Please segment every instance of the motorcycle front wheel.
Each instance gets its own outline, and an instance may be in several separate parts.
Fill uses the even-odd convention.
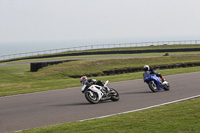
[[[153,92],[157,92],[158,91],[157,86],[155,82],[156,81],[150,81],[148,84],[151,91]]]
[[[120,99],[119,94],[115,89],[111,88],[111,94],[112,92],[111,99],[113,101],[118,101]]]
[[[95,104],[99,102],[98,98],[98,94],[97,93],[90,90],[86,90],[88,91],[85,91],[85,96],[88,101],[93,104]]]
[[[169,91],[170,90],[170,86],[169,83],[165,85],[163,89],[166,91]]]

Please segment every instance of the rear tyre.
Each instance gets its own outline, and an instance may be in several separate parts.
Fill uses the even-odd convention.
[[[148,84],[151,91],[153,92],[157,92],[158,91],[157,86],[155,82],[156,81],[150,81]]]
[[[88,101],[93,104],[97,104],[99,102],[98,98],[98,94],[97,93],[90,90],[86,90],[88,91],[85,91],[85,96]]]
[[[111,100],[114,101],[118,101],[120,99],[119,94],[115,89],[110,88],[111,90],[112,95],[111,96]]]

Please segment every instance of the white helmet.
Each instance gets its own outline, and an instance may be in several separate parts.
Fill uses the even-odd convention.
[[[145,65],[144,67],[144,71],[149,71],[150,69],[149,65]]]

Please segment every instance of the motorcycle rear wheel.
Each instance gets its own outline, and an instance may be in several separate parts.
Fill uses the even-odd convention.
[[[120,99],[119,94],[115,89],[111,88],[110,88],[112,92],[113,90],[114,94],[111,95],[111,100],[114,101],[118,101]]]
[[[151,91],[153,92],[157,92],[158,91],[157,86],[154,80],[152,85],[152,83],[151,80],[148,84]]]
[[[98,98],[98,94],[95,92],[91,91],[89,92],[88,90],[86,91],[85,92],[85,96],[88,101],[93,104],[97,104],[99,102]],[[93,97],[90,93],[91,92],[93,94]]]

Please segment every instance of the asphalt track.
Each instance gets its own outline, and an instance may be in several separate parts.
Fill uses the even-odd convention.
[[[102,102],[98,104],[92,104],[88,103],[83,95],[80,90],[80,87],[70,88],[36,93],[32,93],[21,95],[8,96],[4,97],[0,97],[0,131],[1,133],[21,130],[63,123],[76,121],[86,119],[108,115],[124,112],[147,107],[164,103],[185,98],[193,96],[200,95],[200,72],[191,73],[172,75],[164,77],[169,81],[171,86],[171,90],[166,92],[162,91],[161,92],[153,93],[149,90],[147,84],[144,83],[142,79],[110,83],[107,85],[119,91],[120,96],[120,100],[117,102],[106,101],[108,102]]]

